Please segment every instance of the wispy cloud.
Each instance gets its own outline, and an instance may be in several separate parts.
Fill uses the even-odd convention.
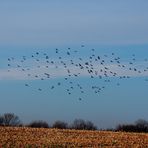
[[[55,64],[48,64],[48,68],[47,65],[47,64],[42,63],[38,68],[37,64],[35,64],[30,67],[20,68],[13,67],[9,69],[3,68],[4,69],[0,69],[0,80],[33,80],[40,79],[42,78],[47,79],[47,77],[53,79],[63,77],[68,77],[68,74],[70,74],[72,78],[73,77],[76,75],[80,77],[85,77],[90,76],[92,75],[96,77],[99,76],[104,76],[105,67],[106,67],[107,75],[110,77],[112,77],[115,72],[117,77],[121,76],[140,77],[148,76],[148,72],[144,65],[146,63],[142,62],[138,62],[134,67],[129,65],[128,63],[124,63],[124,66],[126,67],[119,67],[119,65],[117,64],[111,64],[107,63],[104,65],[98,65],[97,63],[93,64],[93,73],[89,73],[87,68],[82,69],[78,66],[67,64],[67,68],[64,68],[62,64],[58,63],[54,65]],[[133,68],[131,69],[133,70],[129,70],[129,67]],[[101,70],[102,68],[102,72]]]

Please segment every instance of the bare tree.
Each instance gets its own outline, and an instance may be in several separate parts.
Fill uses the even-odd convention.
[[[74,129],[81,130],[81,129],[85,129],[85,121],[81,119],[75,119],[73,122],[72,126],[70,126]]]
[[[97,130],[97,127],[90,121],[86,121],[86,129],[89,130]]]
[[[75,119],[71,127],[72,129],[83,130],[95,130],[98,128],[90,121],[85,121],[82,119]]]
[[[138,131],[148,132],[148,121],[141,119],[140,119],[135,122],[135,126],[140,130]]]
[[[0,116],[0,124],[4,126],[21,126],[22,125],[20,120],[19,117],[12,113],[5,113],[4,115]]]

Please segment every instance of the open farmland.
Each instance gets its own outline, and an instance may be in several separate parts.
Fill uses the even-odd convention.
[[[16,127],[0,127],[0,147],[52,147],[102,147],[130,147],[143,148],[148,147],[148,134],[140,133],[130,133],[118,132],[98,131],[90,131],[70,130],[49,129],[40,128],[36,128]]]

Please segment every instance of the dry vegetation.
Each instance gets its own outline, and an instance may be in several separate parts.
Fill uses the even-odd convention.
[[[16,127],[0,127],[0,147],[19,147],[17,148],[24,147],[28,148],[37,147],[51,147],[55,148],[60,147],[78,147],[102,147],[125,147],[130,148],[128,147],[140,148],[144,148],[148,147],[148,134],[140,133],[128,133],[118,132],[98,131],[94,131],[66,130],[52,129],[36,128]]]

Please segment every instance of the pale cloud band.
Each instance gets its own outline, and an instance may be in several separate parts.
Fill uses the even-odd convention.
[[[5,69],[7,68],[1,69],[0,70],[0,80],[35,80],[43,78],[46,79],[47,77],[46,73],[47,74],[49,74],[49,79],[54,79],[58,78],[67,77],[68,75],[67,69],[69,69],[72,78],[74,75],[78,75],[78,77],[87,77],[91,76],[90,73],[88,73],[87,69],[80,69],[79,67],[71,66],[70,64],[66,70],[61,64],[58,65],[49,65],[47,69],[45,66],[46,65],[41,65],[39,69],[37,66],[30,67],[29,70],[26,70],[22,71],[22,69],[15,68]],[[129,70],[129,65],[125,63],[125,68],[120,67],[116,64],[109,64],[103,65],[105,66],[95,64],[93,67],[94,69],[93,71],[95,72],[96,70],[97,74],[96,76],[94,72],[92,75],[97,78],[99,76],[104,76],[104,73],[99,71],[105,67],[106,67],[109,69],[108,74],[107,72],[108,77],[113,77],[113,74],[109,73],[109,71],[113,71],[112,72],[117,74],[116,77],[124,76],[135,77],[144,77],[148,76],[148,71],[143,69],[145,68],[142,66],[142,63],[137,64],[136,68],[137,67],[141,67],[137,69],[139,70],[133,71],[135,70]],[[30,74],[29,76],[27,75]],[[138,72],[139,71],[141,72]]]

